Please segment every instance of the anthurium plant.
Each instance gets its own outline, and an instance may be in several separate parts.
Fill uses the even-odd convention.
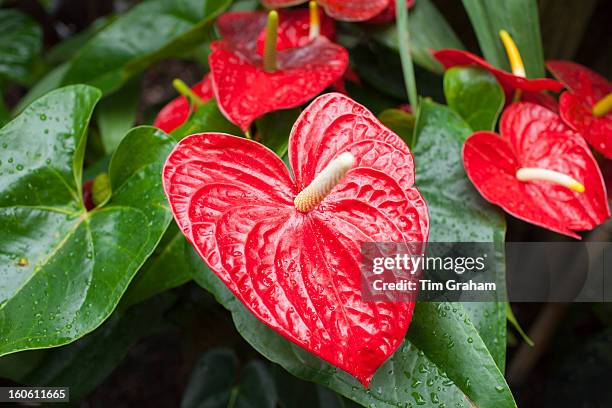
[[[99,9],[58,1],[0,2],[0,379],[11,386],[70,387],[70,403],[95,402],[110,379],[125,376],[137,343],[170,338],[172,346],[155,349],[182,363],[172,376],[175,389],[168,398],[131,397],[129,405],[203,407],[516,407],[520,369],[506,369],[508,347],[531,343],[518,324],[502,288],[491,302],[423,301],[416,292],[405,300],[368,301],[363,295],[363,247],[382,242],[402,248],[439,242],[452,246],[467,242],[492,243],[492,272],[497,282],[506,282],[505,238],[548,241],[599,240],[611,215],[606,187],[612,180],[612,84],[600,66],[589,67],[545,50],[536,0],[442,2],[431,0],[261,0],[154,0],[100,3]],[[576,38],[584,36],[590,14],[586,13]]]

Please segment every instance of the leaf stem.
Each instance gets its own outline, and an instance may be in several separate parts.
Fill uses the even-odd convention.
[[[408,13],[405,0],[396,0],[396,21],[398,32],[398,39],[403,75],[409,101],[415,114],[418,110],[418,95],[411,53]]]
[[[187,98],[193,106],[199,107],[203,105],[204,101],[182,80],[177,78],[172,81],[172,84],[179,94]]]

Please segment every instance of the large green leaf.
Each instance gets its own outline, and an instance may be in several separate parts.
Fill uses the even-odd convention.
[[[50,71],[36,83],[18,103],[13,110],[13,114],[17,114],[24,110],[30,104],[45,94],[59,87],[63,77],[68,68],[68,64],[64,63],[59,65]]]
[[[148,127],[135,128],[128,134],[113,156],[109,170],[112,195],[106,204],[90,212],[85,211],[81,195],[81,178],[87,125],[100,94],[95,88],[79,85],[53,91],[35,102],[15,119],[0,130],[0,228],[3,232],[0,239],[0,355],[22,350],[53,347],[71,342],[98,327],[111,313],[134,275],[158,243],[171,218],[161,186],[160,169],[174,143],[164,132]]]
[[[14,81],[26,82],[30,79],[31,69],[34,59],[40,52],[42,45],[42,31],[36,22],[26,15],[16,10],[6,10],[0,10],[0,79],[4,77]]]
[[[447,48],[464,49],[463,44],[443,17],[430,0],[418,0],[410,14],[410,25],[409,29],[410,33],[412,55],[415,62],[420,65],[429,70],[439,73],[443,72],[443,67],[435,60],[431,54],[431,50],[437,50]],[[369,28],[375,39],[393,49],[399,50],[397,29],[395,25],[382,26]]]
[[[444,78],[444,90],[448,106],[460,114],[473,130],[494,130],[497,119],[505,103],[505,96],[503,90],[494,76],[486,70],[474,67],[454,67],[446,71]]]
[[[68,38],[62,41],[45,53],[45,60],[50,64],[59,64],[67,61],[71,59],[91,38],[116,19],[115,15],[101,17],[96,20],[84,30],[76,33]]]
[[[178,55],[210,39],[213,34],[212,27],[213,20],[230,4],[231,0],[183,0],[179,1],[165,0],[150,0],[137,5],[94,36],[73,58],[63,80],[63,84],[74,83],[87,83],[100,88],[105,94],[114,91],[128,79],[156,61]]]
[[[500,68],[510,70],[507,56],[499,35],[500,30],[506,30],[513,38],[522,56],[528,78],[543,77],[545,73],[544,61],[538,13],[538,0],[506,0],[502,1],[480,0],[463,0],[464,6],[470,18],[485,58],[494,65]]]
[[[129,129],[133,127],[136,117],[141,92],[140,79],[142,79],[138,77],[119,90],[101,101],[96,111],[96,119],[100,133],[102,144],[105,152],[109,154],[113,152],[119,144]]]
[[[97,387],[120,363],[134,344],[139,340],[163,327],[162,317],[164,312],[174,304],[175,298],[168,296],[153,299],[129,311],[125,315],[114,314],[97,330],[74,343],[56,349],[50,350],[36,368],[29,375],[22,379],[21,383],[31,386],[55,386],[59,384],[70,388],[70,396],[71,402],[77,402],[81,400]],[[39,351],[29,351],[22,354],[33,354]]]
[[[196,273],[193,279],[213,294],[221,304],[231,311],[237,330],[256,350],[297,377],[319,383],[360,404],[379,408],[429,404],[437,406],[443,404],[448,407],[470,407],[473,403],[480,408],[497,407],[516,407],[509,388],[473,324],[460,305],[426,303],[418,305],[405,342],[385,364],[379,368],[368,390],[364,389],[355,378],[290,342],[256,319],[203,263],[194,253],[192,259]]]
[[[277,402],[276,389],[272,378],[266,366],[260,361],[252,361],[240,370],[240,382],[236,384],[238,370],[238,360],[236,356],[231,350],[223,348],[209,350],[201,357],[192,373],[181,404],[181,408],[246,408],[250,407],[263,408],[275,408]]]
[[[505,263],[504,252],[505,220],[500,212],[482,199],[466,176],[462,163],[461,152],[463,142],[473,131],[458,114],[448,108],[430,101],[424,100],[420,107],[416,130],[417,142],[414,152],[416,166],[417,184],[427,203],[430,215],[430,242],[494,242],[497,258],[488,260],[490,266],[495,269],[499,293],[503,293],[505,285]],[[501,294],[498,302],[476,303],[465,303],[465,308],[499,367],[503,370],[505,358],[506,333],[505,300]]]

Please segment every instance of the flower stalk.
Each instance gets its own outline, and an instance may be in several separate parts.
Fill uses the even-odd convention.
[[[172,81],[172,84],[179,94],[187,98],[191,105],[197,107],[203,106],[204,102],[185,82],[177,78]]]
[[[401,62],[405,84],[409,99],[410,104],[414,112],[418,112],[418,95],[411,53],[409,26],[408,13],[405,0],[396,0],[396,21],[398,32],[398,41],[399,45]]]
[[[343,179],[346,174],[355,164],[355,158],[349,151],[341,154],[330,162],[315,178],[312,182],[297,195],[294,200],[295,208],[302,213],[306,213],[312,210],[318,206],[339,182]]]

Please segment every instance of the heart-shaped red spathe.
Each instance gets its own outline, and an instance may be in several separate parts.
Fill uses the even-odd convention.
[[[463,148],[463,160],[467,175],[484,198],[520,219],[575,238],[580,238],[574,231],[589,230],[605,221],[610,215],[605,188],[599,168],[587,145],[582,137],[564,124],[559,115],[538,105],[529,103],[515,103],[505,110],[500,123],[501,136],[491,132],[477,132],[467,139]],[[561,186],[545,182],[521,182],[516,177],[517,169],[526,167],[534,167],[557,171],[566,174],[585,185],[585,192],[578,193]]]
[[[296,107],[311,99],[342,77],[348,66],[348,52],[342,47],[329,41],[325,37],[319,36],[303,47],[279,51],[277,55],[277,70],[273,72],[264,71],[262,58],[256,51],[254,46],[222,40],[213,42],[211,46],[213,50],[209,57],[214,93],[220,109],[230,121],[246,131],[255,119],[269,112]]]
[[[235,44],[242,44],[251,47],[256,38],[256,47],[258,55],[263,55],[268,14],[264,12],[229,12],[221,15],[217,21],[217,26],[223,39]],[[279,23],[277,33],[277,51],[304,46],[311,42],[310,34],[310,11],[304,7],[299,9],[279,10]],[[319,10],[320,34],[331,41],[335,41],[335,21]]]
[[[170,133],[184,123],[189,117],[191,110],[190,104],[185,96],[179,96],[162,108],[156,117],[153,125],[159,128],[165,132]],[[194,85],[191,89],[197,95],[204,101],[209,101],[214,95],[210,78],[207,74],[204,79]]]
[[[257,318],[291,341],[351,374],[367,386],[376,370],[402,342],[411,320],[414,303],[363,302],[360,293],[360,245],[365,242],[427,242],[429,224],[426,204],[414,184],[413,158],[404,142],[380,123],[374,115],[348,97],[331,93],[317,98],[299,117],[292,130],[289,142],[289,157],[295,180],[279,157],[263,146],[253,141],[224,134],[212,133],[192,135],[182,140],[167,159],[163,172],[164,188],[179,227],[209,267]],[[317,208],[307,213],[296,211],[293,199],[332,159],[345,152],[351,152],[356,160],[355,165]]]
[[[504,90],[508,100],[512,100],[515,91],[520,90],[524,93],[534,93],[539,94],[544,91],[560,92],[564,86],[559,82],[553,79],[545,78],[529,79],[521,77],[497,68],[478,56],[463,50],[451,49],[443,49],[441,50],[432,52],[434,57],[447,69],[456,66],[478,66],[492,73],[497,79]],[[534,98],[530,99],[535,102]]]
[[[353,0],[349,1],[343,0],[317,0],[317,3],[324,8],[325,12],[331,17],[337,20],[344,21],[363,21],[371,19],[385,11],[389,4],[396,0]],[[309,0],[262,0],[262,4],[268,8],[275,8],[289,7],[295,5],[304,3]]]
[[[612,83],[593,71],[581,65],[568,61],[548,61],[547,66],[554,76],[562,82],[569,90],[561,95],[559,108],[561,116],[568,125],[583,135],[587,142],[608,158],[612,158],[612,112],[600,117],[594,116],[592,110],[594,105],[612,91]]]

